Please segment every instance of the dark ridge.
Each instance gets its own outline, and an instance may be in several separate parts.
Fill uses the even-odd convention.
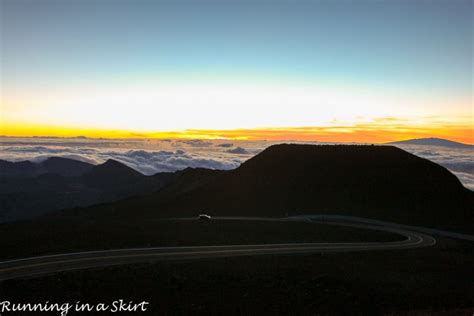
[[[44,161],[39,165],[44,169],[46,173],[50,173],[55,174],[66,176],[79,176],[91,170],[94,166],[94,165],[84,162],[76,160],[59,157],[50,157]]]
[[[220,175],[224,174],[229,171],[219,170],[214,170],[202,168],[188,168],[176,172],[173,180],[170,185],[164,188],[163,192],[161,192],[161,197],[167,197],[168,199],[176,197],[186,192],[189,192],[202,186],[208,183],[213,179]],[[149,196],[153,199],[155,197]]]
[[[77,160],[59,157],[51,157],[43,161],[36,163],[29,161],[11,162],[3,160],[0,160],[0,175],[6,177],[33,177],[48,173],[64,176],[79,176],[87,172],[92,169],[94,165]]]
[[[110,185],[115,185],[118,183],[122,183],[126,182],[135,181],[140,178],[145,177],[144,175],[134,169],[129,167],[124,164],[112,159],[108,159],[105,163],[98,165],[94,167],[88,172],[84,176],[89,185],[95,185],[99,186]]]
[[[152,176],[145,176],[126,166],[116,161],[108,161],[102,165],[96,166],[61,158],[47,159],[46,166],[41,166],[41,172],[35,176],[12,176],[0,178],[0,222],[14,221],[22,219],[30,219],[59,210],[110,202],[151,193],[160,190],[175,178],[176,173],[159,173]],[[75,176],[86,170],[84,175]],[[35,167],[39,169],[39,165],[31,163]],[[13,164],[6,161],[7,166]]]
[[[393,146],[321,145],[309,145],[283,144],[269,147],[234,170],[217,172],[203,171],[210,174],[193,183],[184,172],[171,186],[157,193],[101,207],[94,207],[80,211],[84,215],[106,220],[112,210],[115,217],[127,220],[173,216],[193,216],[204,211],[212,215],[273,216],[284,216],[288,214],[330,214],[349,215],[438,228],[460,228],[466,231],[473,231],[473,193],[463,187],[459,180],[445,168]]]
[[[35,164],[30,161],[11,162],[4,160],[0,160],[0,177],[8,177],[17,176],[21,177],[28,176],[34,176],[37,170],[36,164]]]

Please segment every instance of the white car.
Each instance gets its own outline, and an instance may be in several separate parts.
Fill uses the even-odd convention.
[[[199,220],[211,220],[211,216],[206,214],[200,214],[198,217]]]

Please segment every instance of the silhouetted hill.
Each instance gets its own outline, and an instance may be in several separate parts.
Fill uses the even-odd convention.
[[[474,146],[472,145],[462,143],[448,140],[439,138],[422,138],[418,139],[412,139],[403,141],[391,142],[387,144],[396,145],[416,145],[437,146],[453,148],[474,149]]]
[[[94,166],[94,165],[84,162],[76,160],[59,157],[51,157],[39,164],[41,168],[46,172],[43,173],[50,173],[65,176],[79,176],[91,170]]]
[[[202,168],[187,168],[183,170],[176,172],[176,176],[173,182],[163,190],[162,195],[173,196],[178,196],[186,192],[188,192],[200,187],[201,186],[208,183],[213,179],[218,176],[225,173],[227,171],[219,170],[214,170]]]
[[[29,161],[13,162],[2,160],[0,160],[0,177],[17,176],[23,177],[26,176],[34,176],[37,169],[35,164]]]
[[[273,145],[234,170],[208,174],[190,186],[186,178],[177,179],[172,185],[157,193],[112,204],[76,211],[79,215],[106,219],[112,211],[116,218],[141,219],[171,216],[193,216],[203,212],[215,215],[280,216],[288,214],[332,214],[351,215],[410,224],[443,228],[459,228],[472,230],[474,200],[472,192],[464,188],[457,178],[445,168],[392,146],[335,146],[289,145]]]
[[[9,176],[0,177],[0,222],[32,218],[50,212],[62,209],[115,201],[136,195],[141,195],[157,191],[170,182],[176,175],[172,173],[159,173],[152,176],[146,176],[116,161],[110,160],[101,165],[95,166],[77,161],[63,158],[51,158],[40,164],[26,162],[12,163],[8,162],[4,163],[9,169]],[[10,170],[22,170],[16,173]],[[25,169],[30,172],[28,177]]]
[[[88,183],[89,185],[96,186],[103,186],[110,185],[114,186],[121,183],[128,183],[137,181],[141,178],[143,178],[146,176],[139,172],[119,162],[112,159],[108,159],[105,163],[95,166],[88,172],[84,174],[84,178]]]
[[[78,176],[83,174],[92,169],[94,165],[80,161],[59,157],[52,157],[40,162],[36,163],[29,161],[11,162],[3,160],[0,160],[0,177],[34,177],[42,174],[49,173],[65,176]]]

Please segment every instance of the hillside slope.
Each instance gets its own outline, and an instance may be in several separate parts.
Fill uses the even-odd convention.
[[[91,170],[94,166],[94,165],[81,161],[59,157],[50,157],[43,161],[39,162],[23,161],[17,162],[13,162],[2,160],[0,160],[0,178],[7,177],[33,177],[49,173],[64,176],[79,176]]]
[[[197,181],[191,186],[187,185],[188,180],[179,178],[168,188],[156,193],[111,204],[75,211],[76,215],[106,220],[112,214],[118,220],[142,220],[172,216],[194,216],[203,211],[212,215],[283,216],[290,214],[335,214],[359,216],[408,224],[472,231],[473,213],[473,193],[462,186],[458,179],[446,169],[434,163],[408,153],[398,148],[389,146],[324,146],[283,144],[272,146],[234,170],[214,172]]]
[[[153,192],[160,189],[170,182],[174,177],[174,173],[161,173],[151,176],[146,176],[119,162],[111,160],[96,166],[69,159],[59,158],[50,158],[40,164],[28,162],[7,163],[0,165],[0,171],[6,171],[1,173],[0,180],[0,222],[12,221],[22,219],[30,219],[50,212],[68,208],[92,205],[99,203],[116,201],[135,195],[141,195]]]

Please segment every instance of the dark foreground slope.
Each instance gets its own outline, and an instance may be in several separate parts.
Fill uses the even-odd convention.
[[[472,315],[474,311],[474,260],[472,243],[438,240],[437,246],[419,249],[392,251],[353,253],[336,253],[289,256],[263,256],[213,259],[194,261],[150,263],[66,272],[39,278],[6,281],[1,284],[3,300],[15,302],[69,302],[110,303],[119,299],[137,302],[145,301],[150,302],[148,311],[137,315],[331,315],[379,316],[383,315],[434,316]],[[86,315],[109,315],[103,312],[91,312]],[[134,313],[118,313],[126,315],[134,315]]]
[[[295,242],[308,241],[305,231],[319,241],[354,241],[354,237],[372,241],[385,240],[369,231],[354,232],[342,227],[335,231],[325,225],[316,225],[313,231],[297,226],[264,226],[259,222],[244,222],[242,227],[233,221],[201,221],[155,220],[160,217],[194,215],[200,212],[224,215],[280,216],[288,212],[351,214],[418,225],[444,227],[459,231],[472,231],[472,192],[466,190],[452,174],[442,167],[393,147],[280,145],[271,147],[233,171],[216,171],[201,169],[190,169],[179,172],[169,185],[159,192],[104,205],[66,211],[36,221],[0,224],[0,247],[8,257],[57,252],[161,245],[218,244],[231,239],[239,243],[266,242]],[[419,249],[366,252],[244,257],[193,261],[149,263],[66,272],[38,278],[5,281],[0,284],[3,299],[15,302],[69,302],[110,303],[118,299],[137,302],[150,301],[148,315],[447,315],[471,315],[474,311],[474,250],[472,242],[437,238],[437,245]]]
[[[64,213],[99,220],[111,219],[142,220],[173,216],[192,216],[204,212],[212,215],[279,216],[298,214],[333,214],[350,215],[397,222],[407,224],[472,232],[473,206],[472,192],[464,188],[457,178],[443,167],[392,146],[323,146],[283,144],[272,146],[232,171],[218,172],[190,170],[168,187],[157,193],[112,204]]]

